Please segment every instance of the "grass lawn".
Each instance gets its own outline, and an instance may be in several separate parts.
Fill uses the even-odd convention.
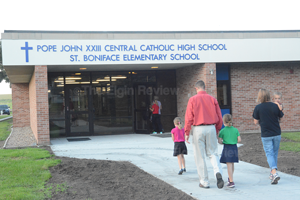
[[[6,118],[7,117],[12,116],[12,114],[8,115],[4,114],[6,115],[0,115],[0,119]]]
[[[296,142],[300,142],[300,132],[291,132],[289,133],[283,133],[281,134],[283,138],[284,138],[295,141]]]
[[[51,198],[51,194],[54,186],[55,191],[62,191],[68,186],[61,184],[63,185],[52,186],[45,189],[45,183],[51,176],[49,169],[49,167],[54,166],[60,163],[61,161],[57,159],[53,159],[51,154],[47,150],[35,148],[29,148],[25,149],[0,149],[0,200],[9,199],[29,199],[40,199]],[[10,128],[12,124],[12,119],[11,119],[0,122],[0,141],[6,139],[10,133]]]
[[[11,128],[10,128],[12,124],[13,120],[12,119],[8,119],[10,120],[7,120],[0,122],[0,141],[2,141],[6,140],[6,139],[9,135],[11,131]]]
[[[281,134],[282,138],[285,138],[293,141],[290,142],[281,142],[280,145],[280,149],[283,150],[287,151],[300,152],[300,132],[291,132],[289,133],[283,133]]]
[[[25,149],[0,149],[0,195],[0,199],[29,199],[44,199],[45,197],[50,198],[51,196],[51,188],[45,188],[45,183],[51,176],[49,169],[49,167],[54,166],[60,163],[60,160],[51,158],[52,156],[47,150],[35,148],[29,148]]]

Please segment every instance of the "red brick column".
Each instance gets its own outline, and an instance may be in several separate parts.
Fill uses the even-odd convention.
[[[204,80],[206,88],[206,92],[216,98],[217,98],[217,88],[216,71],[216,63],[205,63],[202,71],[202,75],[204,78]]]
[[[49,120],[48,99],[47,66],[35,66],[35,69],[29,85],[29,89],[30,109],[30,117],[31,115],[30,122],[31,128],[34,134],[39,145],[46,145],[50,144]]]
[[[184,119],[187,105],[189,98],[195,95],[196,91],[194,87],[196,82],[200,80],[204,80],[206,87],[206,92],[216,98],[217,96],[216,73],[216,64],[214,63],[206,63],[204,64],[197,64],[192,66],[180,68],[176,70],[176,81],[178,90],[177,99],[178,116]],[[211,69],[213,72],[213,74],[211,74]]]
[[[12,94],[13,120],[13,126],[16,127],[26,127],[30,126],[30,117],[29,98],[29,87],[28,83],[14,83],[16,84],[11,84],[12,90]]]
[[[37,91],[36,93],[35,71],[34,71],[31,78],[29,85],[29,94],[30,104],[30,126],[33,133],[37,141],[38,138],[37,127],[37,108],[36,97]]]

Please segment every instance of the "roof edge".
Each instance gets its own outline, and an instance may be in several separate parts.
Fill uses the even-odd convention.
[[[111,34],[118,34],[118,33],[122,34],[126,33],[135,34],[149,34],[149,33],[153,34],[158,33],[158,34],[165,33],[263,33],[282,32],[300,32],[300,30],[231,30],[221,31],[223,30],[215,31],[54,31],[34,30],[4,30],[4,33],[65,33],[70,34],[75,33],[73,34],[84,33],[91,33],[96,34],[94,33]]]

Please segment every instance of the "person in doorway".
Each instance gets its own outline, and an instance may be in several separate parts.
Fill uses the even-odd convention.
[[[71,116],[71,120],[72,126],[78,126],[78,120],[77,122],[78,117],[77,114],[72,114]],[[75,109],[74,105],[71,98],[69,98],[69,109],[70,111],[74,111]]]
[[[217,181],[217,186],[220,190],[224,186],[224,182],[222,176],[222,169],[219,158],[218,153],[218,133],[222,126],[222,117],[220,108],[218,103],[216,99],[210,95],[205,92],[205,83],[201,80],[195,84],[195,88],[198,94],[189,99],[186,111],[185,118],[185,135],[187,143],[189,143],[190,130],[192,133],[193,138],[193,142],[194,156],[195,160],[200,181],[199,187],[204,188],[209,188],[210,184],[208,180],[208,176],[206,162],[206,155],[210,160],[211,164],[212,164]],[[192,131],[191,126],[193,126]]]
[[[154,102],[156,99],[159,107],[159,114],[158,112],[159,116],[158,116],[160,119],[159,119],[161,122],[161,116],[162,105],[160,101],[159,102],[159,97],[158,96],[154,96],[154,98],[153,105],[154,103]],[[164,133],[164,130],[161,124],[162,133],[163,131]]]
[[[154,100],[154,103],[150,109],[152,113],[152,120],[153,130],[153,134],[157,134],[158,133],[162,134],[161,125],[161,123],[160,118],[158,112],[159,114],[159,108],[157,100]]]
[[[282,110],[280,110],[279,106],[274,103],[269,100],[271,100],[269,91],[265,89],[260,89],[258,93],[257,102],[261,103],[257,105],[254,110],[253,115],[254,120],[254,124],[259,124],[261,128],[261,138],[263,146],[271,172],[270,173],[269,177],[271,180],[271,184],[277,184],[280,178],[277,172],[277,160],[281,137],[281,130],[278,119],[282,118],[284,114],[283,114]]]
[[[174,143],[174,151],[173,156],[177,156],[180,172],[179,170],[178,175],[182,175],[183,172],[186,172],[185,162],[184,155],[187,155],[187,149],[185,144],[185,140],[183,124],[181,118],[179,117],[177,117],[173,120],[175,128],[174,127],[171,131],[172,135],[172,139]]]
[[[239,163],[238,154],[237,143],[241,141],[241,137],[239,133],[238,129],[232,126],[232,116],[229,114],[225,114],[223,117],[223,122],[225,127],[220,131],[219,136],[219,143],[224,145],[220,161],[222,163],[226,163],[227,167],[228,175],[229,176],[228,181],[227,187],[234,188],[235,186],[234,181],[233,183],[234,163]]]

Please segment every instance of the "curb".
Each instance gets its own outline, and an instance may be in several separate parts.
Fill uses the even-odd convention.
[[[9,116],[11,117],[5,117],[7,118],[0,119],[0,122],[3,121],[7,120],[12,118],[14,116]]]
[[[4,144],[3,149],[7,148],[6,147],[6,145],[8,141],[12,134],[13,130],[13,128],[11,128],[11,132],[7,139],[6,140]]]

